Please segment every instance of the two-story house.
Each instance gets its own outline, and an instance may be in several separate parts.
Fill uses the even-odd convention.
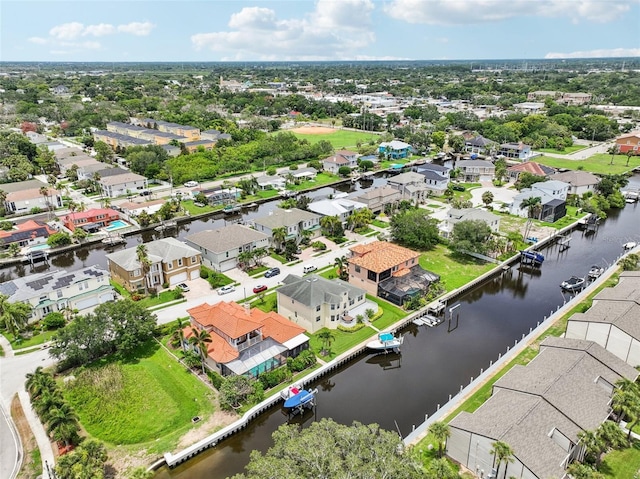
[[[86,314],[92,308],[102,303],[114,300],[114,291],[109,282],[109,273],[97,266],[93,266],[72,272],[62,271],[50,271],[17,278],[0,284],[0,293],[8,297],[9,302],[24,302],[32,307],[31,323],[46,317],[47,313],[78,310],[81,314]]]
[[[54,209],[63,207],[62,197],[60,192],[49,185],[36,179],[2,184],[0,189],[6,193],[6,197],[4,203],[5,209],[8,214],[23,214],[28,213],[35,208],[45,211],[50,208]]]
[[[600,178],[590,172],[577,170],[568,171],[554,174],[549,177],[552,180],[556,180],[569,184],[568,194],[581,195],[588,192],[595,193],[597,185],[600,181]]]
[[[310,212],[295,208],[288,210],[278,208],[267,216],[254,219],[253,224],[256,230],[266,234],[273,240],[273,231],[279,228],[284,228],[286,234],[285,241],[290,240],[300,241],[303,236],[303,231],[307,231],[310,239],[314,238],[320,235],[320,220],[321,216]]]
[[[340,150],[335,152],[335,154],[331,156],[326,158],[322,161],[323,169],[328,172],[335,174],[337,174],[340,167],[348,167],[352,169],[357,168],[357,159],[358,155],[356,152],[345,150]]]
[[[526,218],[531,216],[546,222],[554,222],[566,215],[566,200],[568,191],[570,185],[564,182],[555,180],[535,183],[529,188],[523,189],[519,194],[514,197],[512,202],[509,207],[510,214]],[[539,207],[532,207],[527,205],[529,198],[540,198]]]
[[[337,198],[335,199],[328,199],[311,202],[307,207],[309,210],[322,216],[337,216],[342,223],[344,228],[347,224],[347,220],[355,211],[366,208],[366,204],[346,198]]]
[[[483,155],[490,154],[492,149],[495,148],[495,142],[486,138],[481,135],[478,135],[465,140],[465,149],[468,153],[472,154]]]
[[[0,240],[5,248],[11,244],[16,242],[20,247],[31,246],[46,243],[49,236],[56,232],[45,223],[39,220],[28,220],[14,226],[11,230],[0,230]]]
[[[378,214],[384,210],[387,205],[393,205],[398,203],[402,198],[400,191],[387,185],[379,187],[375,187],[360,195],[353,197],[353,200],[365,204],[374,214]]]
[[[616,138],[615,142],[618,147],[619,154],[626,154],[630,153],[635,155],[640,154],[640,132],[636,131]]]
[[[455,162],[455,167],[460,170],[460,176],[463,181],[468,182],[488,182],[493,180],[495,173],[495,166],[491,161],[475,159],[477,160],[459,160]]]
[[[499,149],[498,154],[510,159],[513,159],[521,161],[526,161],[532,154],[531,150],[531,146],[521,142],[519,143],[507,143],[501,144]]]
[[[444,166],[431,163],[427,163],[416,167],[415,171],[424,176],[424,180],[426,185],[435,195],[442,195],[447,188],[450,181],[450,169]]]
[[[309,338],[304,333],[304,328],[274,312],[266,313],[256,308],[250,309],[249,305],[241,306],[234,302],[221,302],[214,305],[205,303],[187,310],[190,317],[190,326],[184,327],[185,347],[195,348],[188,340],[197,331],[207,331],[212,342],[207,343],[207,356],[204,361],[207,368],[223,376],[244,375],[255,377],[285,364],[289,357],[294,358],[309,347]]]
[[[364,245],[358,245],[350,248],[351,256],[348,260],[349,283],[354,285],[362,287],[369,292],[400,306],[415,296],[426,294],[431,284],[440,280],[438,275],[423,269],[419,264],[419,253],[389,242],[377,241]]]
[[[313,333],[325,327],[335,330],[339,324],[351,324],[359,314],[364,315],[367,308],[377,311],[377,306],[374,302],[366,300],[366,291],[360,288],[338,279],[330,280],[317,275],[310,275],[302,277],[290,274],[283,281],[283,285],[276,290],[277,295],[278,313],[305,328],[308,332]]]
[[[117,211],[110,208],[94,208],[80,212],[72,212],[62,217],[64,226],[73,232],[78,226],[88,232],[94,232],[109,225],[113,221],[120,219],[120,213]]]
[[[157,240],[145,243],[147,260],[150,262],[146,276],[138,255],[137,247],[129,248],[106,255],[108,267],[112,279],[130,291],[135,291],[146,288],[160,288],[164,285],[174,286],[179,283],[199,278],[201,259],[201,252],[172,237]]]
[[[530,161],[525,162],[516,164],[507,168],[507,174],[510,179],[516,181],[521,173],[526,172],[534,175],[548,178],[557,171],[553,168],[536,162]]]
[[[110,198],[115,198],[119,196],[129,195],[132,193],[136,194],[140,191],[144,190],[148,188],[148,182],[146,177],[120,168],[111,168],[97,172],[100,176],[98,183],[104,195]]]
[[[427,185],[425,175],[411,171],[409,172],[403,173],[387,178],[387,185],[392,188],[393,188],[399,192],[402,200],[408,200],[414,202],[424,202],[430,193],[436,191]]]
[[[383,142],[379,144],[378,149],[378,153],[384,155],[388,159],[399,159],[406,158],[410,156],[413,150],[411,145],[398,140],[394,140],[390,142]]]
[[[258,248],[267,248],[270,242],[269,235],[238,224],[231,224],[218,229],[202,231],[186,237],[185,242],[190,246],[200,251],[204,265],[216,271],[223,272],[238,267],[238,255],[244,252],[252,251]]]

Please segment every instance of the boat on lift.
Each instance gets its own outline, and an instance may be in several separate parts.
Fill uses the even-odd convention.
[[[543,254],[533,251],[521,250],[521,263],[534,266],[541,266],[545,259]]]
[[[378,334],[377,338],[367,343],[366,346],[369,349],[379,351],[398,351],[401,345],[403,344],[404,336],[395,337],[393,333],[387,332],[382,332]]]

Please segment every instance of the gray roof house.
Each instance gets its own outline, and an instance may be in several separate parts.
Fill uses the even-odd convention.
[[[443,237],[448,238],[453,232],[454,225],[462,221],[473,220],[478,220],[483,221],[495,232],[499,231],[500,220],[500,216],[494,214],[486,210],[474,208],[460,209],[451,208],[447,213],[447,217],[438,225],[440,233]]]
[[[362,209],[367,208],[367,205],[351,199],[343,198],[339,198],[335,199],[328,199],[311,202],[307,207],[309,210],[322,216],[337,216],[343,224],[345,226],[349,217],[356,211]]]
[[[357,314],[365,314],[366,309],[370,308],[376,311],[378,306],[374,303],[366,300],[366,291],[339,279],[329,280],[323,277],[313,274],[302,277],[290,274],[283,281],[283,285],[277,289],[277,295],[278,313],[302,326],[308,331],[313,333],[324,327],[335,329],[340,324],[354,325]]]
[[[23,302],[32,306],[32,322],[42,319],[50,312],[64,311],[68,308],[86,314],[92,308],[100,304],[114,299],[114,291],[109,282],[109,273],[97,266],[93,266],[72,272],[62,271],[53,271],[21,277],[0,284],[0,294],[8,296],[10,302]]]
[[[590,192],[594,192],[600,180],[600,178],[589,172],[585,171],[576,170],[574,171],[569,171],[555,174],[550,177],[551,180],[558,180],[570,185],[568,192],[570,194],[582,195],[583,193]]]
[[[499,469],[493,477],[540,478],[565,478],[567,464],[574,459],[582,459],[585,450],[578,443],[579,431],[596,429],[611,413],[610,402],[615,383],[622,377],[633,381],[638,377],[638,372],[593,342],[549,337],[542,342],[540,352],[527,366],[516,366],[495,383],[492,397],[473,413],[462,412],[450,422],[451,436],[447,442],[447,454],[473,471],[490,473],[495,464],[491,452],[492,442],[501,441],[511,445],[514,462],[499,465]]]
[[[273,239],[273,230],[280,228],[285,228],[286,234],[286,240],[294,240],[298,243],[302,238],[303,231],[308,231],[311,238],[317,237],[320,233],[320,215],[295,208],[288,210],[278,208],[267,216],[254,219],[253,224],[256,230],[264,233]]]
[[[389,186],[400,192],[402,199],[407,200],[424,202],[428,195],[433,189],[428,186],[424,175],[414,172],[405,172],[388,178],[387,183]]]
[[[382,212],[386,205],[395,204],[401,200],[401,193],[396,189],[386,185],[384,186],[374,188],[358,196],[354,196],[352,199],[358,202],[363,203],[375,214]]]
[[[622,272],[618,284],[612,288],[605,288],[595,296],[592,307],[584,313],[576,313],[570,317],[567,324],[566,337],[573,339],[588,339],[594,341],[629,365],[634,367],[640,365],[640,302],[640,275],[636,272]]]
[[[200,251],[204,265],[217,271],[223,272],[237,267],[239,253],[251,251],[257,248],[267,248],[269,244],[269,235],[238,224],[231,224],[218,229],[201,231],[185,238],[186,244]]]
[[[468,182],[487,181],[492,181],[495,174],[495,166],[491,161],[483,160],[479,160],[460,160],[456,161],[455,166],[456,168],[460,169],[463,180]]]

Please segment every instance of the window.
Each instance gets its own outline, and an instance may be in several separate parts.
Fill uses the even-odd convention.
[[[167,264],[166,262],[167,270],[172,270],[173,268],[173,262],[168,262]]]
[[[363,295],[359,295],[361,296],[358,296],[357,300],[360,301],[362,301],[363,297]]]
[[[57,295],[57,298],[61,298],[63,295],[62,290],[58,290],[56,291]]]
[[[358,267],[356,264],[355,268],[355,272],[358,273],[360,273],[361,269],[359,265]]]
[[[334,310],[335,310],[335,306],[337,306],[335,304],[331,304],[331,308],[329,309]]]
[[[183,266],[183,260],[184,259],[180,258],[176,261],[178,261],[178,266]]]
[[[137,277],[135,276],[140,276],[141,274],[141,270],[139,269],[137,269],[133,271],[132,276]]]
[[[319,312],[321,309],[321,305],[317,305],[316,307],[316,311]]]
[[[196,256],[192,256],[191,259],[191,264],[196,264],[197,262],[197,258]]]
[[[316,318],[316,322],[319,322],[321,320],[321,316],[317,316]]]
[[[331,321],[335,321],[335,315],[331,315],[330,317]]]
[[[79,290],[81,290],[81,291],[89,288],[88,284],[88,280],[86,280],[78,283]]]

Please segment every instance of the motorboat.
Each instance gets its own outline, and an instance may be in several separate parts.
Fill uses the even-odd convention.
[[[564,290],[574,292],[572,291],[577,291],[581,290],[584,286],[585,282],[585,278],[575,276],[571,276],[568,280],[563,281],[559,286]]]
[[[541,254],[534,251],[521,250],[521,262],[525,264],[536,266],[541,266],[544,261],[544,255]]]
[[[387,332],[382,332],[378,334],[377,338],[367,343],[366,345],[368,349],[380,351],[387,351],[392,350],[397,351],[403,343],[404,336],[395,337],[393,333]]]
[[[604,273],[605,269],[604,267],[597,265],[592,265],[588,273],[588,277],[591,279],[595,279],[602,275]]]
[[[236,204],[229,204],[224,207],[222,211],[226,214],[233,214],[238,212],[241,211],[241,206]]]
[[[112,246],[124,243],[126,242],[125,238],[119,235],[109,235],[101,240],[102,244],[104,244],[108,246]]]
[[[624,244],[623,247],[624,250],[630,250],[636,247],[637,246],[637,242],[635,242],[631,241]]]
[[[315,407],[315,397],[318,391],[317,389],[311,390],[304,389],[300,384],[293,384],[281,392],[281,396],[284,400],[284,404],[283,407],[291,414],[303,413],[304,409],[309,409]]]

